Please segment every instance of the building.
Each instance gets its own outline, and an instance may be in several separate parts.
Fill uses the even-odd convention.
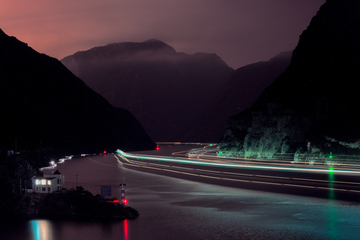
[[[61,191],[62,189],[62,174],[57,170],[52,174],[46,174],[42,177],[35,177],[37,176],[32,177],[32,192],[39,193],[51,193],[57,191]]]

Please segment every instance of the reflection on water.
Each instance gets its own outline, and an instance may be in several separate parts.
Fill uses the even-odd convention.
[[[334,174],[332,165],[329,169],[329,177],[328,175],[329,189],[330,189],[329,192],[329,198],[330,200],[334,200],[335,199],[334,192]]]
[[[53,239],[53,235],[52,226],[51,222],[46,220],[32,220],[31,222],[30,220],[30,225],[32,232],[33,240],[51,240]]]
[[[123,222],[124,226],[124,240],[128,240],[128,221],[126,218]]]
[[[337,221],[336,210],[334,201],[335,197],[334,188],[334,176],[333,167],[331,166],[330,165],[329,172],[328,180],[329,184],[329,199],[330,201],[327,207],[327,215],[328,231],[329,239],[338,239],[337,225]]]

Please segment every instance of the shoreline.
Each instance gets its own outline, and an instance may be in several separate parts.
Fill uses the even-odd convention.
[[[79,220],[102,221],[121,221],[127,219],[136,219],[139,215],[138,211],[130,207],[118,203],[108,202],[115,199],[108,199],[97,195],[95,196],[80,186],[75,189],[66,190],[61,192],[47,193],[33,193],[24,195],[19,201],[14,212],[13,212],[12,217],[19,217],[25,219],[31,219],[40,218],[52,220]]]

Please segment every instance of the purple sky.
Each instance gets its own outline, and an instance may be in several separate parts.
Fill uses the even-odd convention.
[[[140,42],[153,38],[158,39],[174,47],[176,51],[191,54],[196,52],[217,53],[230,67],[237,68],[255,62],[269,59],[280,52],[294,49],[298,42],[299,36],[306,28],[311,20],[325,0],[151,0],[21,0],[11,1],[1,0],[0,15],[0,26],[6,34],[16,37],[38,51],[59,59],[79,51],[116,42],[122,42],[129,41]]]

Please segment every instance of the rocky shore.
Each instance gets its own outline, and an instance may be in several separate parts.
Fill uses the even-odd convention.
[[[16,215],[22,218],[36,218],[40,217],[50,219],[65,219],[88,220],[115,220],[134,219],[139,216],[138,211],[130,207],[124,206],[121,204],[112,202],[113,199],[106,199],[99,195],[95,196],[80,186],[75,189],[66,190],[57,193],[45,194],[33,193],[24,195],[19,202],[15,210],[15,215]]]

